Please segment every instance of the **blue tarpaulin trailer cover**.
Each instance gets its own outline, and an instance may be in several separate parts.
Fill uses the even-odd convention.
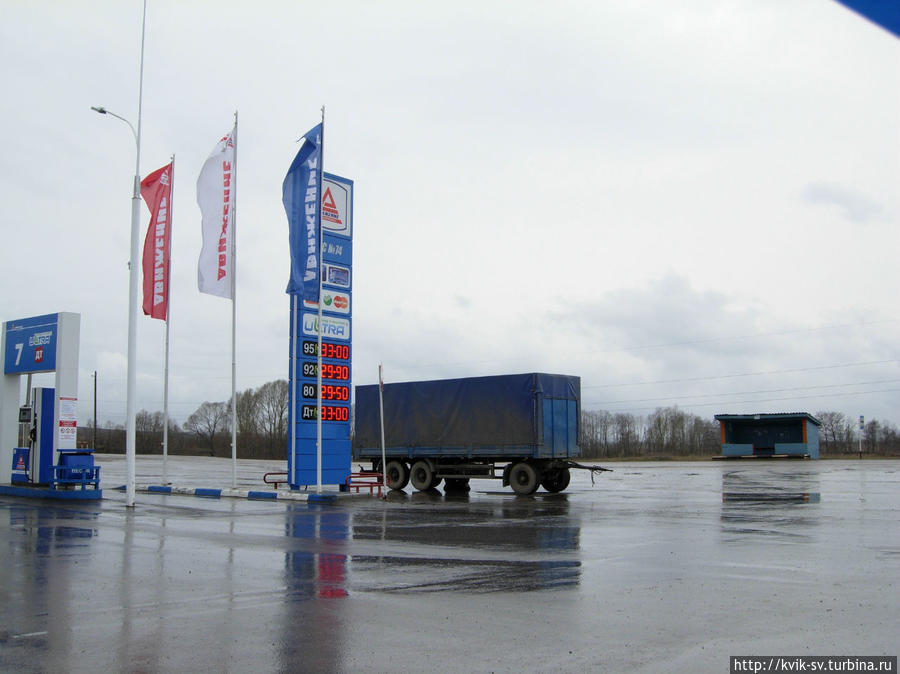
[[[542,420],[545,400],[572,400],[580,409],[580,377],[527,372],[522,374],[397,383],[383,386],[386,447],[446,447],[495,448],[536,446],[543,444]],[[355,446],[365,448],[381,447],[378,385],[356,386]]]

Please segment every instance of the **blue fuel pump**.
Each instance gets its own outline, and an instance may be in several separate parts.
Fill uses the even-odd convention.
[[[55,389],[43,387],[34,388],[33,406],[31,417],[31,427],[28,433],[28,446],[14,448],[11,481],[15,483],[42,484],[49,484],[53,476],[54,452],[53,442],[55,399]]]
[[[0,493],[43,498],[68,498],[91,499],[103,498],[99,483],[100,467],[94,464],[93,449],[79,448],[77,441],[77,398],[80,316],[69,311],[4,322],[0,334],[0,354],[3,360],[2,376],[0,380]],[[20,376],[35,373],[54,373],[55,387],[35,387],[31,407],[19,407]],[[26,424],[29,430],[25,447],[17,447],[20,423]]]

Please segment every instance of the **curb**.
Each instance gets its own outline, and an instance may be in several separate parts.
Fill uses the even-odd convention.
[[[267,491],[225,488],[221,489],[215,488],[205,488],[183,487],[163,485],[139,485],[134,488],[138,492],[167,495],[184,495],[210,499],[229,498],[245,498],[251,500],[305,501],[310,500],[311,494],[304,493]],[[126,486],[122,485],[114,488],[119,491],[126,491]]]
[[[330,492],[321,494],[313,492],[265,491],[248,489],[179,487],[167,485],[139,485],[135,487],[136,492],[167,495],[184,495],[210,499],[229,498],[244,498],[249,500],[284,501],[305,501],[311,503],[332,503],[349,498],[370,497],[368,493]],[[125,491],[127,486],[121,485],[112,489],[118,491]]]

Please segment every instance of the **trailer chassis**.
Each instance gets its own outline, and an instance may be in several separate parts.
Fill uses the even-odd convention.
[[[472,460],[423,457],[409,460],[395,457],[387,459],[386,485],[393,490],[402,490],[409,484],[419,491],[434,489],[443,482],[446,490],[468,490],[469,479],[500,479],[504,487],[509,486],[517,495],[532,495],[541,487],[551,493],[560,493],[568,487],[573,469],[589,470],[593,481],[595,473],[611,470],[600,466],[584,465],[568,459],[511,458]],[[381,471],[381,459],[373,459],[372,471]]]

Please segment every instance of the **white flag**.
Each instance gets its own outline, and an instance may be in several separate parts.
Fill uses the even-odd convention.
[[[234,130],[220,140],[203,166],[197,181],[197,201],[202,215],[202,246],[198,266],[198,285],[200,292],[233,299],[234,251],[234,192],[232,187],[234,183]]]

